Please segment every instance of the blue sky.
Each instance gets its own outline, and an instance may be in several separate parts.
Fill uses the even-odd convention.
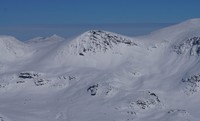
[[[162,22],[160,23],[179,22],[191,18],[195,18],[200,17],[200,1],[198,0],[0,0],[0,24],[61,24],[85,24],[113,23],[133,23],[140,22],[138,23],[151,22]]]
[[[49,36],[52,34],[57,34],[67,38],[74,36],[91,29],[101,29],[115,32],[121,34],[131,36],[135,36],[145,34],[168,25],[180,22],[188,19],[200,17],[200,0],[0,0],[0,35],[11,35],[16,37],[22,40],[26,40],[38,36]]]

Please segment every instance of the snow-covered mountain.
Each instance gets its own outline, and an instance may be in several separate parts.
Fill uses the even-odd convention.
[[[75,40],[70,43],[69,47],[71,54],[79,55],[84,56],[84,55],[89,53],[92,54],[100,52],[102,52],[104,53],[110,50],[116,48],[114,47],[118,45],[122,46],[120,44],[129,46],[138,45],[130,40],[132,39],[130,39],[125,37],[112,33],[104,31],[97,30],[94,30],[83,33],[81,36],[80,36],[75,39]]]
[[[24,56],[26,52],[25,52],[27,48],[26,45],[15,38],[10,36],[0,36],[0,54],[1,58],[0,61],[11,61],[16,59],[17,58]]]
[[[140,48],[135,41],[134,41],[130,38],[124,36],[109,32],[97,30],[92,30],[86,32],[70,41],[64,41],[57,45],[53,50],[51,54],[47,55],[45,59],[41,62],[44,64],[49,63],[49,65],[53,65],[62,66],[71,65],[81,67],[86,67],[105,68],[109,68],[109,67],[118,65],[126,59],[130,55],[128,53],[134,49],[136,50]]]
[[[200,30],[200,19],[193,19],[154,32],[148,35],[133,38],[124,36],[114,33],[101,30],[94,30],[88,31],[70,41],[68,41],[56,35],[46,38],[35,38],[24,43],[19,41],[12,37],[0,36],[0,120],[5,121],[101,121],[199,121],[200,117],[199,103],[200,99]]]
[[[33,46],[33,45],[38,47],[42,47],[51,45],[52,44],[56,44],[57,43],[66,40],[64,38],[59,36],[55,34],[49,37],[37,37],[29,40],[24,43],[26,43]]]

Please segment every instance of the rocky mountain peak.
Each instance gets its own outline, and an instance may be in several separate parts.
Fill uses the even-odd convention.
[[[80,36],[74,41],[71,43],[71,47],[76,49],[77,54],[82,55],[82,56],[89,52],[95,53],[100,52],[106,52],[108,50],[113,49],[116,45],[123,44],[129,46],[136,46],[137,44],[132,41],[132,40],[122,36],[112,33],[100,30],[91,30],[84,33]]]

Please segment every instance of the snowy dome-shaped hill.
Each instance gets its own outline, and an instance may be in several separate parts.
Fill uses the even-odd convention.
[[[21,57],[26,54],[26,50],[28,49],[26,45],[15,38],[10,36],[0,36],[0,55],[1,57],[0,61],[11,61],[17,58]]]
[[[184,22],[182,22],[182,24],[185,23],[185,24],[189,24],[192,25],[190,24],[199,25],[200,23],[200,18],[194,18],[192,19],[187,20]]]
[[[27,44],[33,46],[37,48],[39,47],[43,47],[58,43],[65,40],[65,38],[59,36],[55,34],[49,37],[37,37],[30,40],[26,41]]]
[[[135,43],[130,39],[126,37],[121,36],[117,34],[109,32],[98,30],[92,30],[84,33],[80,36],[78,37],[69,44],[69,47],[71,54],[80,55],[84,56],[84,55],[88,53],[92,54],[100,52],[106,53],[105,52],[112,49],[117,45],[121,44],[129,46],[133,46],[138,45]]]
[[[149,48],[159,48],[162,50],[166,49],[167,52],[168,50],[170,54],[172,51],[180,55],[176,57],[181,57],[181,55],[187,55],[187,57],[194,56],[198,57],[200,54],[200,30],[200,19],[196,18],[198,19],[191,19],[178,24],[167,27],[153,32],[151,34],[143,36],[137,38],[142,44],[143,45]],[[184,58],[186,56],[182,56],[184,60]]]
[[[55,34],[49,37],[37,37],[27,41],[26,43],[32,44],[35,43],[48,42],[54,43],[55,42],[59,42],[65,40],[65,39]]]
[[[178,24],[173,25],[159,30],[155,31],[148,35],[141,37],[139,38],[146,40],[152,40],[151,42],[152,44],[152,41],[159,42],[157,41],[165,40],[170,42],[171,43],[179,43],[185,40],[186,39],[192,38],[198,36],[200,36],[200,20],[199,18],[197,19],[192,19],[182,22]]]
[[[159,38],[163,38],[161,39],[165,40],[169,41],[172,46],[173,51],[177,53],[178,54],[183,55],[181,54],[186,54],[190,56],[199,56],[200,54],[200,19],[191,19],[186,21],[185,21],[179,24],[169,27],[165,28],[153,33],[152,35],[155,37],[156,36]]]

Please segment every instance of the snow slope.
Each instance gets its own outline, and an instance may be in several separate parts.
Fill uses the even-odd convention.
[[[11,61],[17,59],[15,58],[23,57],[25,54],[26,49],[27,49],[26,45],[15,38],[10,36],[0,36],[0,53],[1,59],[0,61]]]
[[[200,19],[192,19],[179,24],[156,31],[148,35],[132,38],[120,35],[115,33],[99,30],[94,30],[88,31],[70,41],[66,41],[62,38],[55,36],[47,38],[37,38],[24,43],[18,41],[12,37],[0,37],[1,42],[0,49],[1,57],[6,57],[10,62],[5,62],[4,58],[0,59],[1,64],[0,79],[0,119],[4,121],[100,121],[199,121],[200,117],[199,103],[200,99],[200,42]]]
[[[45,64],[50,63],[47,65],[62,66],[67,66],[71,65],[81,67],[86,67],[105,68],[114,67],[118,65],[122,62],[127,58],[129,54],[127,53],[133,49],[139,49],[138,45],[129,38],[117,34],[104,31],[95,30],[91,30],[91,31],[86,32],[69,42],[67,41],[63,41],[53,50],[54,51],[45,58],[42,63]]]

